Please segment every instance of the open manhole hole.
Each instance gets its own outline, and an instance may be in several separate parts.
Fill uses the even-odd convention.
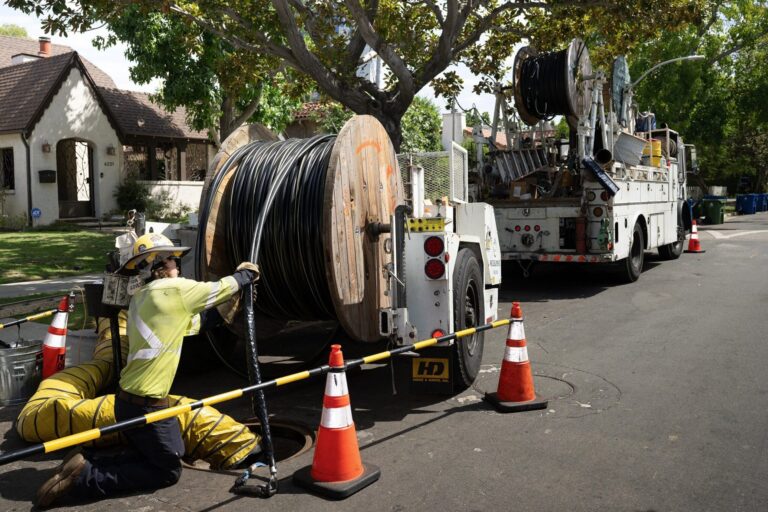
[[[308,426],[300,422],[283,418],[270,419],[269,424],[272,435],[272,439],[277,462],[285,461],[297,457],[310,450],[314,445],[316,436],[314,430]],[[243,422],[250,430],[259,435],[262,435],[262,427],[261,423],[258,419],[252,418]]]
[[[313,448],[316,438],[316,433],[312,428],[302,422],[281,418],[270,418],[270,425],[277,463],[290,460],[307,452]],[[254,417],[241,422],[260,437],[262,433],[261,422]],[[210,470],[208,463],[202,460],[198,460],[188,466],[201,470]]]

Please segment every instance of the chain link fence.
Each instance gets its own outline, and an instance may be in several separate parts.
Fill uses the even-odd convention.
[[[452,201],[467,201],[468,195],[468,153],[464,148],[454,142],[450,151],[418,153],[405,153],[397,155],[398,162],[405,190],[406,197],[410,200],[411,196],[409,165],[421,166],[424,170],[425,198],[433,201],[445,197]]]

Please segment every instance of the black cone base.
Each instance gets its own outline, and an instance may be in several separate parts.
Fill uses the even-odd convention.
[[[295,472],[293,476],[294,483],[314,493],[333,499],[339,500],[344,499],[356,493],[379,479],[381,473],[379,467],[371,464],[362,463],[364,471],[361,476],[353,480],[340,482],[319,482],[314,480],[311,475],[311,470],[312,466],[307,466]]]
[[[705,250],[687,250],[687,249],[683,252],[688,253],[704,253],[707,251]]]
[[[491,393],[486,393],[484,399],[493,405],[498,412],[507,413],[529,411],[543,409],[547,408],[549,401],[541,399],[537,394],[535,399],[527,402],[510,402],[500,401],[496,392]]]

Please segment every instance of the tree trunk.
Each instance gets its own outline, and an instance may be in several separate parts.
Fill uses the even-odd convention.
[[[371,114],[381,122],[388,134],[394,147],[395,153],[399,152],[402,143],[401,124],[401,118],[381,111],[379,111]]]
[[[232,125],[235,117],[234,104],[230,96],[225,96],[221,105],[221,116],[219,122],[219,140],[223,142],[232,132],[234,128]]]

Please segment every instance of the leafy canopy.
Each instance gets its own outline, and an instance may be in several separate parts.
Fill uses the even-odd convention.
[[[13,24],[2,24],[0,27],[0,35],[22,38],[27,38],[28,36],[27,30],[23,27]]]
[[[703,13],[703,23],[698,26],[689,26],[662,34],[659,38],[639,46],[629,57],[631,75],[636,77],[656,63],[676,57],[694,54],[705,55],[706,61],[683,62],[659,68],[636,86],[635,98],[642,108],[656,112],[657,122],[664,122],[681,133],[686,142],[696,144],[701,171],[710,183],[727,184],[734,193],[740,175],[752,176],[755,187],[765,186],[768,155],[768,69],[768,1],[711,1]]]
[[[194,26],[227,42],[237,57],[235,68],[245,81],[268,80],[262,70],[274,68],[274,61],[311,79],[321,92],[357,113],[374,115],[383,123],[397,147],[400,143],[401,119],[419,91],[430,82],[438,94],[450,99],[464,86],[456,71],[446,70],[452,63],[463,62],[474,74],[484,77],[476,90],[488,90],[509,71],[503,64],[520,41],[531,40],[543,51],[560,47],[573,36],[581,36],[600,53],[624,53],[641,42],[688,23],[700,23],[705,0],[625,0],[617,3],[600,0],[544,0],[540,1],[468,0],[424,0],[410,3],[399,0],[248,0],[157,1],[151,0],[7,0],[8,5],[45,16],[45,29],[52,32],[82,31],[120,17],[130,5],[137,13],[153,13]],[[357,71],[372,50],[380,57],[390,74],[383,90]],[[200,37],[182,39],[191,60],[199,59],[205,49]]]

